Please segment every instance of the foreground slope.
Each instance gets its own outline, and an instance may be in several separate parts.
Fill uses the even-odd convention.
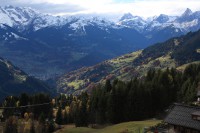
[[[34,78],[29,76],[18,68],[14,66],[8,61],[1,58],[0,59],[0,100],[1,100],[7,96],[18,95],[22,93],[27,93],[31,94],[44,92],[50,94],[51,92],[50,88],[44,83]]]
[[[143,132],[143,128],[146,127],[148,127],[156,125],[162,121],[159,120],[149,120],[145,121],[129,122],[121,123],[116,125],[108,126],[104,128],[98,129],[87,128],[81,127],[76,128],[72,126],[66,126],[66,128],[62,129],[61,130],[56,132],[57,133],[115,133],[132,132]]]
[[[191,32],[186,35],[177,38],[173,38],[163,43],[159,43],[149,47],[141,51],[134,52],[114,59],[106,61],[91,67],[84,68],[68,73],[57,80],[57,85],[58,91],[66,93],[78,93],[82,90],[90,90],[95,84],[104,82],[108,79],[112,80],[116,78],[126,81],[134,77],[142,77],[149,69],[156,68],[154,69],[162,68],[160,69],[172,68],[172,67],[181,69],[188,64],[200,61],[200,31],[198,31],[193,33]]]

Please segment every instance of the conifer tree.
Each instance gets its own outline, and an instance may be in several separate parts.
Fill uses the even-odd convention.
[[[59,107],[56,115],[56,119],[55,122],[60,125],[62,124],[62,111],[61,107]]]
[[[106,92],[110,92],[112,88],[110,81],[111,80],[106,80],[105,88]]]
[[[81,103],[79,107],[77,108],[75,118],[75,123],[76,127],[87,127],[88,125],[88,113],[87,108],[88,98],[88,94],[85,92],[81,94],[80,99],[81,99]]]

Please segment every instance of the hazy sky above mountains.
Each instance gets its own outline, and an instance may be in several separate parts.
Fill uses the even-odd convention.
[[[194,11],[200,10],[200,0],[0,0],[1,2],[1,6],[9,5],[16,6],[24,6],[31,7],[44,13],[49,13],[55,15],[63,15],[84,14],[108,14],[112,15],[121,14],[125,13],[130,12],[134,15],[137,15],[145,17],[153,16],[161,14],[174,15],[179,15],[184,12],[185,9],[188,8],[192,9]]]

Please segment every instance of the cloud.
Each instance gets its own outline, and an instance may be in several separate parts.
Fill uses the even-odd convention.
[[[145,17],[153,16],[161,14],[176,15],[180,15],[187,8],[189,8],[193,10],[193,11],[200,10],[200,0],[189,0],[191,1],[185,0],[32,0],[30,1],[26,0],[1,0],[2,5],[24,6],[28,6],[36,9],[42,12],[46,13],[50,13],[55,15],[58,14],[118,14],[120,15],[127,12],[131,12],[133,15],[137,15]]]
[[[200,1],[198,0],[189,0],[191,1],[185,0],[142,0],[138,0],[134,2],[129,4],[130,7],[126,6],[131,10],[131,12],[136,14],[139,15],[139,14],[145,17],[157,15],[162,14],[175,15],[179,15],[184,12],[186,8],[189,8],[193,10],[194,11],[200,10]],[[133,7],[132,9],[130,8]]]
[[[86,10],[84,8],[78,5],[73,4],[69,3],[67,5],[65,4],[53,3],[49,2],[46,0],[34,0],[30,1],[24,0],[1,0],[3,1],[1,5],[4,6],[8,5],[24,7],[30,7],[44,13],[54,14],[58,14],[64,12],[66,12],[70,14],[71,13],[78,12],[82,10]]]

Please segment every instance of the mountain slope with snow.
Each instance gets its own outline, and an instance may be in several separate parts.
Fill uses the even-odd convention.
[[[70,16],[66,17],[62,16],[54,16],[47,14],[41,13],[31,8],[7,6],[5,7],[0,7],[0,55],[16,64],[19,67],[29,74],[44,79],[57,76],[70,71],[83,67],[90,66],[95,64],[136,50],[143,49],[148,46],[155,43],[162,42],[170,38],[179,36],[191,31],[197,31],[200,27],[200,12],[192,12],[189,8],[180,16],[170,16],[163,14],[151,18],[145,19],[139,16],[135,16],[129,13],[122,16],[118,22],[111,21],[108,19],[102,17],[88,16]]]
[[[133,15],[129,13],[124,15],[119,21],[118,24],[132,28],[136,30],[142,34],[150,40],[150,43],[161,42],[167,39],[185,34],[188,32],[193,31],[197,31],[200,27],[200,11],[192,12],[188,7],[185,12],[182,15],[178,16],[170,16],[163,14],[162,14],[158,16],[151,17],[147,19],[146,20],[142,18],[137,16],[133,16]],[[160,37],[157,35],[159,35],[163,36],[161,40]]]
[[[5,24],[1,24],[0,30],[2,33],[0,36],[0,55],[16,64],[19,67],[23,69],[27,73],[42,79],[45,79],[59,75],[72,70],[86,66],[89,66],[120,55],[146,47],[147,41],[143,36],[135,30],[127,27],[118,25],[108,20],[102,18],[96,17],[75,17],[75,16],[64,18],[66,17],[57,17],[36,12],[32,16],[34,17],[27,17],[26,21],[17,22],[13,19],[11,13],[5,12],[12,23],[12,25],[6,25],[7,22],[5,20]],[[17,10],[17,8],[11,7],[8,8],[13,8],[12,10]],[[9,9],[6,7],[3,9],[7,10]],[[11,12],[15,14],[14,11]]]
[[[182,15],[178,16],[170,16],[163,14],[145,19],[139,16],[135,16],[130,13],[124,14],[118,22],[111,22],[104,18],[96,17],[91,17],[93,16],[88,17],[72,16],[70,17],[54,16],[38,12],[32,8],[22,7],[4,6],[6,7],[0,7],[0,18],[0,23],[5,24],[16,29],[16,30],[27,33],[28,32],[33,32],[44,28],[51,27],[55,27],[59,28],[67,24],[70,25],[68,28],[78,31],[84,29],[85,26],[92,25],[97,25],[97,26],[105,29],[110,28],[122,28],[126,27],[131,28],[136,30],[150,40],[149,45],[156,42],[151,40],[158,40],[152,35],[156,32],[160,34],[162,30],[163,30],[169,27],[171,29],[173,28],[174,31],[170,30],[167,36],[173,37],[178,35],[186,34],[187,32],[199,30],[200,26],[200,11],[192,12],[188,7]],[[168,37],[164,38],[166,39],[157,41],[163,41],[169,39]],[[176,33],[180,31],[182,33]]]

